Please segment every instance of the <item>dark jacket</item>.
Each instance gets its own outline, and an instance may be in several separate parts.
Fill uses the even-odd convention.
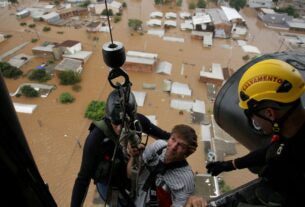
[[[278,141],[273,142],[269,145],[262,149],[254,151],[243,157],[236,159],[235,162],[237,168],[245,168],[259,166],[263,166],[261,172],[258,174],[262,177],[272,186],[274,190],[282,194],[286,199],[286,206],[302,206],[303,198],[305,194],[305,136],[305,127],[304,125],[300,131],[294,136],[290,138],[282,138]]]
[[[90,132],[85,142],[80,170],[76,179],[73,189],[71,203],[71,207],[77,207],[81,206],[85,199],[86,195],[91,179],[94,179],[96,183],[101,179],[106,179],[110,176],[102,170],[103,176],[100,176],[100,171],[97,176],[97,169],[110,160],[114,151],[115,143],[110,139],[106,137],[104,132],[93,124],[89,127]],[[116,169],[114,169],[112,177],[112,181],[120,181],[116,183],[112,183],[113,185],[117,185],[120,187],[128,188],[128,184],[129,180],[127,179],[126,170],[127,160],[123,162],[124,156],[121,148],[119,148],[117,152],[117,159],[121,160],[120,164],[116,165]],[[150,122],[148,118],[141,114],[137,114],[137,118],[141,124],[143,132],[158,139],[169,139],[170,133],[164,131]],[[112,130],[109,120],[106,120],[107,125],[109,125],[109,129]]]

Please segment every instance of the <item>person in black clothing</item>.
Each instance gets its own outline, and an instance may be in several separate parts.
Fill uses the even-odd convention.
[[[232,160],[220,162],[212,162],[207,164],[208,173],[216,176],[222,172],[251,167],[260,167],[259,175],[261,180],[251,192],[247,192],[243,195],[239,195],[239,199],[230,206],[290,206],[304,206],[303,196],[305,195],[305,149],[305,111],[300,99],[305,90],[305,83],[300,73],[292,66],[284,61],[273,59],[269,59],[255,64],[248,69],[243,75],[239,83],[239,106],[243,109],[249,121],[258,132],[266,135],[270,135],[271,139],[270,144],[262,148],[249,153],[243,157]]]
[[[71,207],[78,207],[83,205],[91,179],[93,179],[102,198],[106,202],[107,191],[115,187],[119,190],[119,202],[118,206],[133,206],[128,200],[128,192],[130,189],[130,181],[127,177],[126,171],[127,167],[128,156],[119,140],[122,128],[122,112],[123,112],[120,94],[118,90],[114,90],[109,96],[106,103],[106,116],[100,121],[92,123],[89,128],[90,133],[87,138],[84,146],[81,166],[73,188],[71,203]],[[157,139],[163,139],[167,140],[170,136],[170,134],[151,123],[148,118],[143,115],[136,112],[136,105],[135,98],[131,92],[126,109],[126,114],[134,123],[137,122],[141,124],[133,124],[129,127],[141,128],[141,131]],[[115,150],[115,146],[118,146],[116,155],[111,168],[111,159]],[[140,129],[134,129],[138,131]]]

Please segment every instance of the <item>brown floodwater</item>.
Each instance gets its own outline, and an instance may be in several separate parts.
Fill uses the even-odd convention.
[[[105,100],[111,88],[107,80],[108,71],[101,56],[101,48],[104,43],[110,41],[109,34],[100,33],[88,34],[84,28],[78,29],[71,27],[57,27],[51,26],[51,31],[46,33],[41,31],[45,23],[37,23],[35,30],[20,26],[20,22],[32,23],[31,18],[17,20],[15,16],[15,8],[0,8],[0,32],[12,34],[12,38],[0,44],[0,55],[13,48],[33,38],[39,38],[38,43],[31,43],[16,53],[31,54],[31,48],[46,41],[61,42],[68,39],[81,41],[84,50],[93,51],[93,55],[85,65],[83,73],[80,92],[74,92],[70,86],[61,86],[56,76],[47,83],[56,84],[57,88],[46,98],[38,98],[32,99],[21,97],[11,99],[15,102],[33,104],[37,104],[38,108],[31,115],[18,113],[18,116],[38,167],[43,178],[49,185],[50,190],[59,206],[69,206],[72,188],[80,166],[82,150],[78,143],[82,146],[88,133],[87,129],[90,121],[84,118],[84,113],[91,100]],[[144,107],[139,107],[139,112],[149,115],[157,115],[158,125],[167,130],[171,129],[174,125],[182,123],[191,124],[191,119],[189,113],[179,114],[178,110],[171,109],[169,106],[171,98],[179,97],[162,92],[162,80],[167,79],[189,84],[192,91],[192,97],[185,97],[184,100],[193,100],[197,99],[205,101],[207,109],[212,109],[212,105],[207,99],[207,90],[206,85],[199,82],[199,73],[203,65],[208,69],[212,63],[219,63],[223,66],[230,66],[234,71],[246,63],[241,59],[245,54],[235,42],[230,40],[214,39],[212,48],[203,48],[201,41],[190,38],[190,33],[181,31],[177,28],[167,30],[165,35],[185,38],[185,43],[167,42],[156,36],[132,34],[128,29],[127,22],[129,18],[141,18],[144,23],[149,19],[149,13],[155,10],[165,11],[187,11],[188,4],[184,1],[181,9],[174,6],[154,6],[151,0],[126,0],[128,7],[123,13],[122,21],[113,25],[113,39],[122,42],[127,50],[135,50],[156,53],[161,61],[170,61],[173,65],[171,76],[152,73],[144,73],[128,72],[133,85],[131,90],[147,92]],[[245,9],[240,12],[245,18],[250,29],[249,44],[257,46],[263,54],[277,51],[280,45],[277,31],[267,29],[256,17],[256,11],[249,9]],[[189,161],[194,171],[205,174],[203,148],[200,142],[197,152],[190,156]],[[232,186],[237,186],[254,177],[249,172],[243,171],[228,176],[227,182]],[[70,92],[76,99],[74,103],[66,105],[58,103],[58,97],[63,92]],[[10,93],[15,91],[19,84],[30,81],[25,76],[17,80],[5,80]],[[46,61],[42,58],[35,58],[21,69],[26,73],[36,66]],[[94,185],[91,185],[90,191],[87,197],[85,206],[92,206],[93,200]],[[148,90],[142,89],[142,83],[153,83],[157,85],[156,90]],[[238,149],[239,155],[244,154],[248,151],[239,144]],[[222,45],[231,45],[234,50],[223,49]],[[21,4],[30,5],[31,1],[21,1]],[[200,134],[199,125],[192,125],[196,130]],[[184,63],[184,74],[181,76],[181,67]],[[94,37],[98,37],[99,41],[93,41]],[[60,30],[64,34],[57,34]]]

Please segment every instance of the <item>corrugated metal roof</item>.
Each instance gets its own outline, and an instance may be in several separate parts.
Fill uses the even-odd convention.
[[[205,108],[205,104],[204,101],[201,101],[196,99],[194,103],[193,104],[192,110],[195,112],[205,114],[206,112]]]
[[[190,16],[192,15],[188,12],[180,12],[179,14],[180,18],[184,19],[192,17]]]
[[[244,45],[242,46],[241,46],[244,51],[250,53],[252,53],[261,54],[261,53],[257,47],[250,45]]]
[[[154,18],[157,17],[162,18],[163,17],[163,13],[158,11],[154,11],[156,12],[151,12],[150,17],[150,18]]]
[[[151,19],[147,21],[147,25],[150,26],[161,26],[162,25],[162,21],[157,19]]]
[[[204,14],[206,15],[194,16],[192,17],[193,25],[203,24],[210,23],[211,21],[211,19],[209,15],[208,14]]]
[[[163,40],[167,41],[176,42],[184,43],[184,38],[173,37],[165,36],[164,35]]]
[[[171,93],[180,95],[185,96],[183,95],[187,96],[191,96],[192,92],[188,85],[188,84],[181,83],[177,82],[173,82],[171,89]]]
[[[63,71],[68,70],[74,70],[72,71],[76,70],[82,65],[82,61],[73,59],[65,58],[54,68],[57,70]]]
[[[132,92],[134,95],[136,100],[137,106],[143,107],[144,105],[145,98],[146,96],[146,92],[136,91],[132,91]]]
[[[41,17],[42,18],[45,20],[47,20],[58,16],[60,15],[56,12],[52,12],[47,14],[46,14]]]
[[[173,65],[169,62],[165,61],[161,61],[158,65],[156,71],[156,73],[163,73],[169,75],[171,74],[172,66]]]
[[[236,19],[240,19],[244,21],[244,19],[239,13],[236,9],[228,7],[221,6],[221,8],[224,12],[226,16],[229,21]]]
[[[155,53],[151,53],[136,51],[131,51],[131,50],[127,52],[127,55],[130,56],[141,57],[145,58],[156,59],[158,56],[159,55]]]
[[[45,46],[38,46],[31,49],[33,50],[44,51],[49,52],[53,52],[53,47],[56,45],[46,45],[48,46],[43,47]]]
[[[166,80],[163,80],[162,89],[164,92],[169,92],[171,89],[171,85],[172,81],[168,80],[164,79]]]
[[[170,107],[175,109],[182,110],[191,111],[191,110],[193,106],[193,102],[191,101],[182,100],[176,99],[172,99],[170,103]]]
[[[176,19],[177,18],[177,14],[173,12],[168,12],[166,13],[165,14],[165,18],[168,19],[172,18]]]
[[[70,58],[82,59],[86,59],[92,55],[92,52],[90,51],[77,51],[79,52],[75,52],[74,54],[64,54],[63,57]]]
[[[286,22],[290,28],[294,28],[305,29],[305,21],[303,20],[298,20],[300,21],[294,20],[292,21],[288,21]]]
[[[181,31],[182,30],[193,30],[193,26],[191,22],[188,22],[186,21],[180,24]]]
[[[223,72],[220,64],[214,63],[212,63],[212,70],[211,72],[207,72],[203,70],[200,71],[200,76],[203,77],[211,78],[220,80],[224,80]]]
[[[155,61],[156,60],[145,58],[140,57],[126,56],[126,63],[135,63],[142,64],[153,65]]]
[[[37,105],[35,104],[27,104],[17,103],[13,103],[14,107],[16,111],[16,112],[23,113],[27,113],[32,114],[33,112],[37,107]]]
[[[164,23],[165,26],[169,26],[176,27],[177,26],[177,22],[172,20],[165,20]]]
[[[164,36],[165,31],[160,29],[159,30],[155,29],[151,29],[153,30],[148,30],[147,34],[154,35],[161,37]]]

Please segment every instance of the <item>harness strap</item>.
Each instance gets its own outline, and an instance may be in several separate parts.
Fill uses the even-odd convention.
[[[105,119],[102,119],[98,121],[93,121],[94,125],[98,127],[98,128],[102,130],[106,137],[110,138],[113,142],[117,144],[119,140],[118,135],[116,135],[112,129],[112,128],[109,127],[106,122]]]
[[[166,164],[161,161],[155,166],[154,166],[144,184],[142,190],[143,188],[143,191],[147,192],[148,189],[152,186],[153,186],[156,179],[156,176],[159,174],[164,175],[167,170],[172,169],[180,168],[188,165],[187,161],[185,160],[180,160],[182,161],[177,161]],[[161,154],[163,150],[166,146],[163,147],[157,151],[157,154]]]

